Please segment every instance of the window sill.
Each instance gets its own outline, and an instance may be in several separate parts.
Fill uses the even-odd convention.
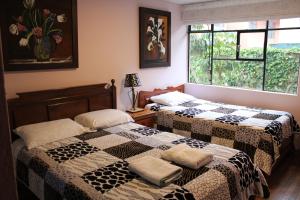
[[[292,97],[298,97],[298,92],[297,94],[293,94],[278,92],[264,91],[260,90],[250,89],[234,87],[227,86],[209,85],[203,84],[189,83],[188,81],[187,85],[204,87],[211,88],[222,89],[227,90],[238,91],[254,93],[268,94],[273,95],[287,96]]]

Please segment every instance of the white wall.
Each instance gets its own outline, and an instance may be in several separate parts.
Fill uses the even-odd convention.
[[[126,73],[131,73],[135,72],[139,73],[143,85],[140,89],[151,89],[157,87],[164,87],[168,85],[173,85],[186,82],[187,78],[187,41],[186,26],[182,24],[181,15],[181,8],[177,5],[158,0],[78,0],[78,28],[79,68],[74,70],[55,70],[5,73],[5,78],[7,98],[15,97],[17,92],[21,92],[75,86],[89,84],[108,82],[113,78],[116,80],[118,103],[120,109],[128,108],[130,104],[127,93],[129,88],[124,89],[122,84]],[[172,49],[171,54],[171,67],[167,67],[144,69],[139,69],[139,22],[138,7],[140,6],[169,11],[171,12],[172,19],[171,36],[172,37],[171,44]]]
[[[233,88],[228,88],[217,86],[204,85],[196,84],[188,83],[190,84],[185,84],[185,89],[188,94],[191,94],[199,98],[220,102],[243,105],[245,106],[265,108],[271,109],[282,110],[290,112],[294,115],[296,119],[300,122],[300,95],[291,95],[275,93],[260,91],[255,91],[243,89]],[[300,79],[297,84],[300,86]],[[299,94],[299,87],[298,92]]]
[[[181,19],[181,11],[180,6],[162,1],[158,0],[88,0],[78,0],[78,18],[79,68],[75,70],[56,70],[37,72],[22,72],[6,73],[5,78],[7,97],[10,98],[15,96],[17,92],[21,92],[64,87],[107,82],[112,78],[116,79],[118,102],[118,107],[122,109],[129,107],[130,104],[127,93],[128,90],[123,88],[122,83],[126,73],[139,72],[143,86],[139,89],[148,90],[159,87],[162,88],[171,85],[178,85],[187,82],[187,39],[186,28]],[[171,58],[172,66],[164,68],[139,69],[138,12],[138,6],[141,6],[170,11],[172,14],[172,56]],[[190,84],[186,84],[186,92],[201,98],[230,103],[284,110],[292,112],[300,122],[300,96],[283,95],[265,92],[226,88],[221,87]]]

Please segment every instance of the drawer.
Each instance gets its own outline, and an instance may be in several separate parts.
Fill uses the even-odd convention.
[[[154,125],[154,120],[151,116],[151,118],[141,119],[142,120],[137,120],[136,123],[149,127],[153,127]]]

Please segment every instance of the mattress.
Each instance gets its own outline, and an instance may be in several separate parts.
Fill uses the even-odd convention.
[[[262,172],[252,162],[249,156],[243,152],[230,148],[162,131],[146,127],[133,123],[128,123],[92,132],[46,144],[27,151],[21,138],[13,143],[13,151],[18,181],[25,185],[40,199],[150,199],[247,199],[251,196],[267,197],[270,193]],[[191,147],[203,149],[214,154],[213,161],[198,170],[193,170],[183,166],[183,172],[181,178],[164,187],[160,187],[153,185],[132,172],[128,168],[128,162],[146,155],[150,155],[159,158],[162,152],[180,143],[185,143]]]
[[[200,99],[184,103],[177,106],[166,106],[154,103],[146,105],[147,108],[157,112],[157,129],[172,132],[183,136],[198,139],[204,141],[229,147],[243,151],[247,153],[255,164],[267,174],[270,175],[273,167],[280,155],[283,140],[291,140],[293,133],[300,132],[299,126],[292,115],[288,112],[247,107],[213,102]]]

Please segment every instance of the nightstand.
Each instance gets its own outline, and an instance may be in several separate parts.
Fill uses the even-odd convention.
[[[148,127],[153,127],[154,125],[155,120],[156,112],[146,109],[144,110],[139,112],[133,113],[128,112],[128,114],[136,121],[134,122]]]

